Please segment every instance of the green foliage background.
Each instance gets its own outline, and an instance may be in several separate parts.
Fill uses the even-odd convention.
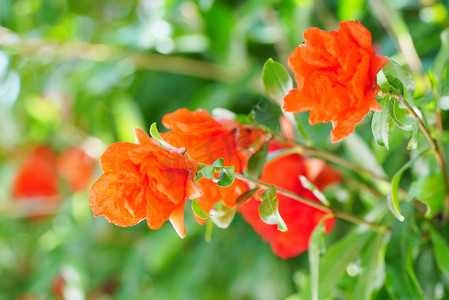
[[[87,203],[88,191],[72,194],[65,191],[62,208],[53,216],[39,221],[29,221],[11,200],[11,182],[25,152],[38,144],[46,144],[59,151],[69,146],[89,141],[98,156],[107,145],[117,141],[133,141],[133,128],[140,127],[147,131],[150,124],[180,107],[212,109],[220,106],[238,113],[248,113],[254,106],[269,121],[272,104],[264,93],[261,77],[264,62],[271,57],[286,66],[289,53],[302,41],[302,30],[314,26],[329,30],[336,29],[340,20],[357,19],[371,31],[377,53],[408,63],[395,39],[411,37],[425,72],[430,68],[441,46],[440,33],[449,26],[448,1],[324,0],[165,0],[96,0],[1,0],[0,6],[0,162],[0,299],[14,299],[29,296],[39,299],[56,298],[53,289],[55,280],[62,274],[70,287],[71,299],[247,299],[308,299],[309,267],[307,253],[288,261],[275,257],[266,243],[238,216],[228,230],[214,229],[211,242],[205,242],[205,226],[196,225],[191,212],[187,213],[187,237],[181,241],[168,223],[159,231],[150,231],[144,222],[131,228],[120,228],[106,222],[103,217],[93,218]],[[404,202],[403,213],[408,212],[405,223],[398,223],[384,206],[373,217],[394,225],[393,235],[388,237],[354,230],[349,223],[339,220],[334,232],[325,238],[328,245],[340,241],[321,264],[320,291],[330,299],[449,299],[447,237],[449,226],[437,223],[438,230],[427,220],[418,220],[420,231],[416,227],[412,206]],[[329,124],[307,128],[315,144],[391,178],[409,159],[406,149],[409,137],[397,129],[390,132],[390,152],[377,146],[371,134],[370,121],[368,116],[357,128],[358,135],[337,144],[329,144]],[[344,171],[347,180],[327,194],[335,205],[359,215],[370,213],[378,200],[356,182],[369,180],[352,172]],[[413,175],[406,173],[400,184],[408,187]],[[434,256],[434,248],[438,243],[441,254]],[[443,114],[443,124],[448,121],[447,114]],[[306,124],[306,114],[300,119]]]

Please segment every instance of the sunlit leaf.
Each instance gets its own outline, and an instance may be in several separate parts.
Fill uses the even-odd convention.
[[[416,85],[414,80],[405,68],[390,58],[389,57],[389,62],[382,70],[386,77],[388,82],[396,91],[393,91],[398,93],[408,99],[412,98],[414,94],[416,89]]]
[[[415,158],[409,161],[400,168],[395,174],[392,179],[391,184],[391,188],[389,193],[387,197],[387,203],[390,210],[393,214],[398,220],[403,221],[405,217],[400,213],[399,202],[398,192],[399,184],[400,180],[404,172],[411,167],[416,160],[424,155],[425,155],[432,150],[428,149],[419,153]]]
[[[435,216],[439,209],[443,206],[446,193],[443,176],[441,172],[438,172],[431,175],[419,178],[411,184],[409,194],[409,199],[415,199],[423,203],[427,206],[426,217],[431,218]]]
[[[379,103],[383,109],[379,112],[375,112],[372,119],[371,130],[372,128],[373,135],[378,145],[389,148],[388,140],[390,123],[390,95],[386,95],[379,99]]]
[[[390,114],[393,121],[395,125],[399,127],[401,129],[407,131],[413,131],[418,125],[417,121],[413,118],[407,110],[399,107],[399,103],[400,102],[395,99],[390,99]]]
[[[210,211],[210,217],[211,219],[217,227],[224,229],[228,228],[233,219],[235,215],[236,211],[227,207],[220,203]]]
[[[265,63],[263,69],[262,77],[265,90],[268,95],[274,100],[279,103],[281,103],[285,95],[293,88],[293,84],[290,76],[284,66],[270,58]]]
[[[235,179],[235,175],[234,166],[229,166],[231,167],[223,167],[220,169],[219,176],[218,180],[217,185],[221,187],[227,187],[233,184]]]
[[[325,231],[324,224],[324,219],[314,229],[310,238],[308,254],[310,274],[310,285],[312,297],[311,299],[315,300],[319,300],[319,284],[320,286],[319,277],[319,266],[320,255],[324,252],[325,248],[324,238],[323,236]]]
[[[278,206],[278,200],[276,194],[276,190],[274,186],[271,186],[262,193],[261,198],[262,202],[259,207],[259,212],[262,219],[265,223],[270,224],[274,224],[278,225],[278,230],[283,231],[287,231],[286,225],[279,213]]]
[[[160,135],[158,130],[157,127],[156,122],[155,122],[151,124],[150,129],[150,136],[157,140],[160,146],[164,148],[171,149],[176,149],[176,148],[167,143]]]
[[[311,191],[318,200],[322,203],[327,206],[331,205],[330,204],[325,195],[311,182],[304,176],[300,175],[299,178],[302,186],[307,189]]]
[[[207,219],[211,216],[201,208],[198,203],[197,199],[193,199],[192,202],[192,209],[195,214],[198,218],[205,219]]]

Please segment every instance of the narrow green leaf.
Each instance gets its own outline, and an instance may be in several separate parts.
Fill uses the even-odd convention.
[[[271,186],[263,192],[261,196],[262,202],[259,207],[259,212],[262,219],[265,223],[270,224],[278,224],[278,230],[283,231],[287,231],[286,225],[279,213],[278,208],[278,200],[276,196],[276,190],[274,186]]]
[[[378,232],[371,240],[372,242],[367,245],[361,255],[361,265],[362,271],[358,277],[352,296],[352,299],[357,300],[370,300],[375,286],[376,280],[380,270],[379,271],[380,260],[383,252],[382,249],[384,245],[384,241],[385,235]]]
[[[237,205],[238,204],[242,204],[252,197],[260,188],[261,187],[257,187],[247,191],[239,196],[236,200]]]
[[[425,155],[431,151],[431,148],[421,152],[413,159],[404,164],[399,171],[396,172],[392,179],[391,184],[391,188],[389,193],[387,197],[387,203],[390,210],[393,214],[399,221],[403,221],[404,217],[401,213],[399,207],[399,200],[398,193],[399,183],[402,176],[405,171],[410,168],[417,159]]]
[[[434,251],[435,259],[438,266],[441,271],[447,274],[449,274],[449,246],[447,242],[443,237],[435,228],[431,227],[430,228],[430,233]]]
[[[252,155],[248,161],[247,168],[247,175],[252,178],[259,179],[262,174],[264,167],[265,164],[267,160],[267,157],[269,142],[266,142],[265,144],[261,146],[259,150]]]
[[[220,202],[210,211],[210,217],[211,219],[217,227],[224,229],[228,228],[234,217],[236,213],[236,211],[225,206]]]
[[[232,167],[222,167],[220,170],[219,176],[218,180],[217,185],[221,187],[227,187],[233,184],[235,180],[235,175],[234,166],[230,166]]]
[[[319,300],[319,264],[320,256],[324,251],[325,246],[323,237],[324,233],[324,218],[315,228],[312,233],[309,244],[308,254],[310,273],[310,285],[312,297],[312,300]]]
[[[446,193],[445,189],[443,176],[441,172],[434,173],[435,174],[418,178],[418,180],[413,182],[410,187],[409,195],[409,199],[415,199],[423,203],[427,206],[426,217],[429,218],[433,218],[440,208],[443,206]]]
[[[192,209],[195,214],[198,218],[205,219],[207,219],[211,216],[201,208],[198,203],[197,199],[193,199],[192,202]]]
[[[325,254],[320,258],[319,277],[319,282],[321,283],[318,288],[319,290],[319,299],[333,299],[332,294],[345,273],[347,265],[356,259],[373,234],[373,232],[368,230],[362,232],[358,231],[354,231],[348,234],[328,248]],[[301,299],[310,299],[312,298],[310,285],[305,287],[301,292]],[[309,280],[309,285],[312,283]]]
[[[166,142],[160,135],[157,128],[156,122],[155,122],[151,124],[150,129],[150,136],[157,140],[160,146],[167,149],[177,149]]]
[[[399,107],[399,101],[390,98],[390,114],[392,119],[396,126],[397,126],[401,129],[407,131],[412,131],[418,126],[417,122],[410,114],[406,109],[403,109]]]
[[[421,241],[421,236],[416,230],[416,226],[414,220],[414,208],[410,203],[404,202],[401,207],[407,219],[402,223],[396,222],[393,228],[392,235],[388,246],[386,250],[386,288],[392,299],[423,299],[423,291],[416,277],[414,269],[414,259],[413,254],[416,247],[418,247]]]
[[[416,85],[414,80],[405,68],[390,58],[389,57],[389,62],[382,70],[386,77],[389,84],[395,88],[400,94],[406,96],[404,97],[408,99],[412,98],[414,94],[416,89]]]
[[[434,61],[434,63],[432,67],[432,70],[436,78],[440,84],[438,85],[441,89],[443,82],[444,84],[444,73],[446,68],[447,68],[449,60],[449,29],[446,29],[441,32],[441,47]]]
[[[417,126],[416,125],[414,129],[412,132],[412,136],[408,143],[407,148],[407,150],[410,150],[415,149],[419,151],[420,147],[419,149],[419,127]]]
[[[262,77],[263,82],[265,90],[269,97],[281,104],[284,97],[293,87],[292,80],[288,72],[283,65],[277,62],[270,58],[265,63],[263,68]]]
[[[310,190],[318,200],[322,203],[327,206],[331,205],[330,204],[325,195],[312,183],[304,176],[300,175],[300,177],[299,178],[301,183],[304,188]]]
[[[390,123],[390,95],[386,95],[379,99],[379,103],[382,108],[381,112],[375,112],[372,119],[371,130],[372,128],[373,135],[378,145],[389,149],[388,139]]]

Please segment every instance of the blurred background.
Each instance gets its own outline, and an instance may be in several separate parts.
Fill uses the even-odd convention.
[[[357,19],[371,31],[376,51],[407,65],[414,74],[425,73],[440,47],[440,32],[449,26],[448,1],[428,0],[284,0],[108,0],[0,0],[0,299],[284,299],[297,292],[308,271],[307,255],[285,261],[273,255],[269,246],[238,216],[228,230],[213,229],[211,242],[205,242],[205,226],[196,224],[187,208],[187,237],[182,241],[167,222],[160,231],[151,231],[144,222],[127,229],[110,224],[102,217],[94,218],[87,202],[89,188],[102,172],[97,161],[107,145],[117,141],[133,141],[133,128],[140,127],[147,131],[151,122],[160,122],[163,115],[182,107],[211,109],[219,107],[246,114],[255,106],[262,110],[273,105],[263,93],[261,75],[264,62],[271,57],[287,66],[288,56],[302,40],[302,31],[313,26],[328,30],[337,29],[340,20]],[[343,153],[342,145],[329,145],[329,125],[309,128],[316,142],[324,148]],[[388,175],[394,173],[406,160],[380,150],[376,154]],[[341,189],[350,203],[361,196],[342,185]],[[336,239],[347,225],[338,223],[331,239]],[[371,131],[368,123],[357,127],[360,133]],[[404,142],[396,139],[398,146]]]

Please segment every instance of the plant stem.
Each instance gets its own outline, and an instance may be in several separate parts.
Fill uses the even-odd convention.
[[[244,72],[236,69],[225,66],[183,57],[150,53],[145,53],[114,48],[101,44],[97,44],[82,42],[59,42],[43,39],[23,37],[12,31],[4,27],[0,26],[0,45],[18,50],[23,55],[31,58],[40,57],[50,57],[59,59],[70,60],[76,59],[103,62],[108,62],[121,63],[124,61],[129,64],[138,69],[146,69],[185,75],[200,78],[224,82],[233,82],[238,80]]]
[[[403,104],[417,122],[421,130],[424,134],[427,140],[431,147],[434,151],[436,160],[441,169],[443,175],[443,179],[446,191],[445,202],[445,212],[444,214],[445,220],[449,220],[449,178],[444,157],[442,154],[437,142],[431,136],[428,129],[425,125],[422,120],[410,105],[402,96],[395,95],[398,101]]]
[[[328,207],[321,203],[303,197],[287,190],[276,187],[277,192],[309,206],[313,207],[327,213],[333,214],[334,216],[356,224],[362,224],[367,226],[378,232],[386,232],[391,230],[388,227],[380,224],[376,224],[363,219],[343,211],[334,208]],[[255,179],[251,178],[239,173],[235,173],[235,177],[246,182],[258,185],[266,189],[272,185],[267,184]]]

